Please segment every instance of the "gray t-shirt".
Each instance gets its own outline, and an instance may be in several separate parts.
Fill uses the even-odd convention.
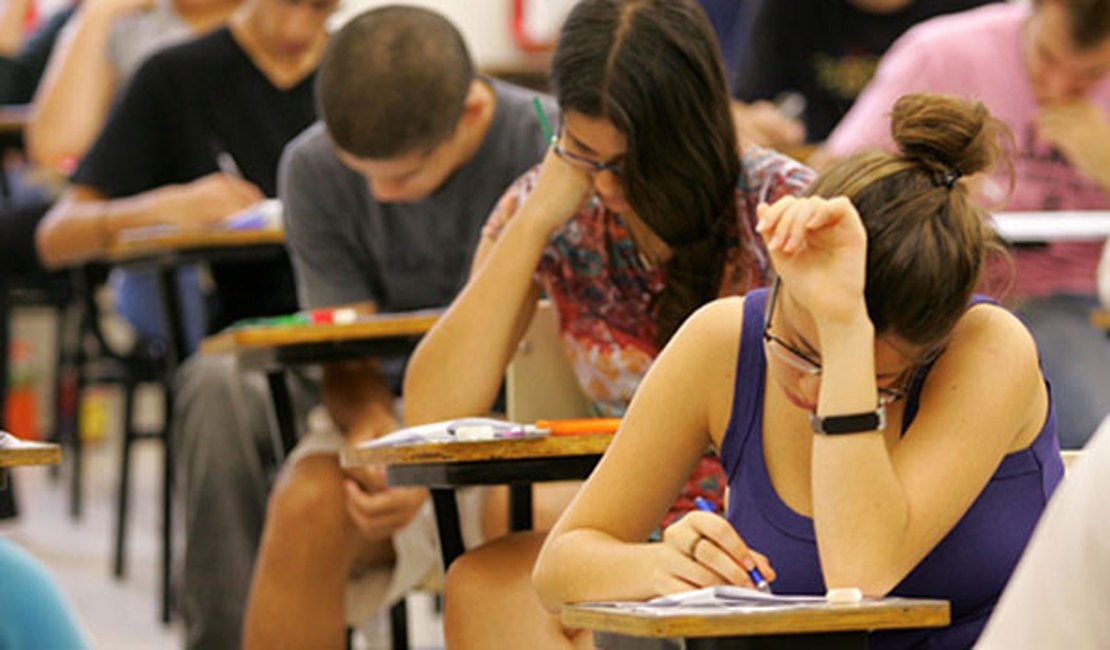
[[[476,154],[429,197],[414,203],[381,203],[372,198],[366,178],[342,165],[322,124],[317,122],[286,147],[279,171],[279,196],[283,203],[287,245],[294,265],[300,304],[304,308],[318,308],[369,300],[375,302],[381,312],[392,312],[446,306],[466,282],[470,261],[486,219],[505,190],[519,176],[542,160],[547,144],[531,101],[536,93],[492,79],[497,102],[491,125]],[[557,110],[551,97],[541,96],[548,114],[553,120]]]

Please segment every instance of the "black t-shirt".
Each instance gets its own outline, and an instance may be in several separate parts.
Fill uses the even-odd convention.
[[[773,99],[782,92],[797,91],[806,98],[805,122],[809,142],[823,141],[847,111],[871,78],[881,56],[902,33],[917,23],[939,15],[961,11],[985,4],[992,0],[917,0],[900,10],[882,15],[859,10],[847,0],[764,0],[754,19],[746,52],[741,58],[743,64],[735,85],[736,98],[746,101]]]
[[[198,39],[166,49],[152,56],[140,67],[110,114],[107,124],[75,173],[73,182],[93,187],[111,198],[130,196],[162,186],[189,182],[218,170],[217,156],[222,152],[229,153],[245,178],[259,187],[269,197],[276,196],[277,167],[284,145],[314,121],[313,74],[285,91],[276,87],[253,63],[225,27]],[[297,307],[292,270],[284,253],[279,260],[211,265],[219,300],[208,325],[216,330],[240,318],[288,313]]]

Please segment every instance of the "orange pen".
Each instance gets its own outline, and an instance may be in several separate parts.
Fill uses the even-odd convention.
[[[552,436],[606,433],[615,433],[619,427],[621,418],[584,418],[582,419],[542,420],[536,421],[535,428],[542,430],[547,430]]]

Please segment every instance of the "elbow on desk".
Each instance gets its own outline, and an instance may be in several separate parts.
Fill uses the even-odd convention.
[[[549,535],[534,565],[531,577],[533,585],[544,608],[552,612],[558,612],[564,604],[568,602],[564,597],[560,576],[565,575],[566,572],[561,570],[558,546],[559,539]]]
[[[87,258],[95,252],[86,237],[82,237],[71,231],[65,212],[68,202],[64,199],[47,213],[37,227],[35,233],[35,245],[37,254],[43,266],[49,269],[55,269],[69,265]]]

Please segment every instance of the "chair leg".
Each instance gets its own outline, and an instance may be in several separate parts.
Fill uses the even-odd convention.
[[[163,382],[164,406],[164,416],[161,434],[164,449],[163,464],[163,482],[162,503],[163,509],[162,532],[162,608],[161,619],[163,623],[169,623],[174,608],[172,582],[173,540],[173,492],[175,459],[172,429],[172,402],[171,379]]]
[[[123,578],[125,571],[125,565],[128,517],[129,513],[131,461],[132,445],[136,438],[133,421],[136,384],[129,380],[124,385],[123,434],[121,445],[121,457],[117,501],[113,573],[116,578]]]
[[[390,608],[390,629],[392,650],[408,650],[409,646],[408,635],[407,608],[407,603],[404,598]]]

